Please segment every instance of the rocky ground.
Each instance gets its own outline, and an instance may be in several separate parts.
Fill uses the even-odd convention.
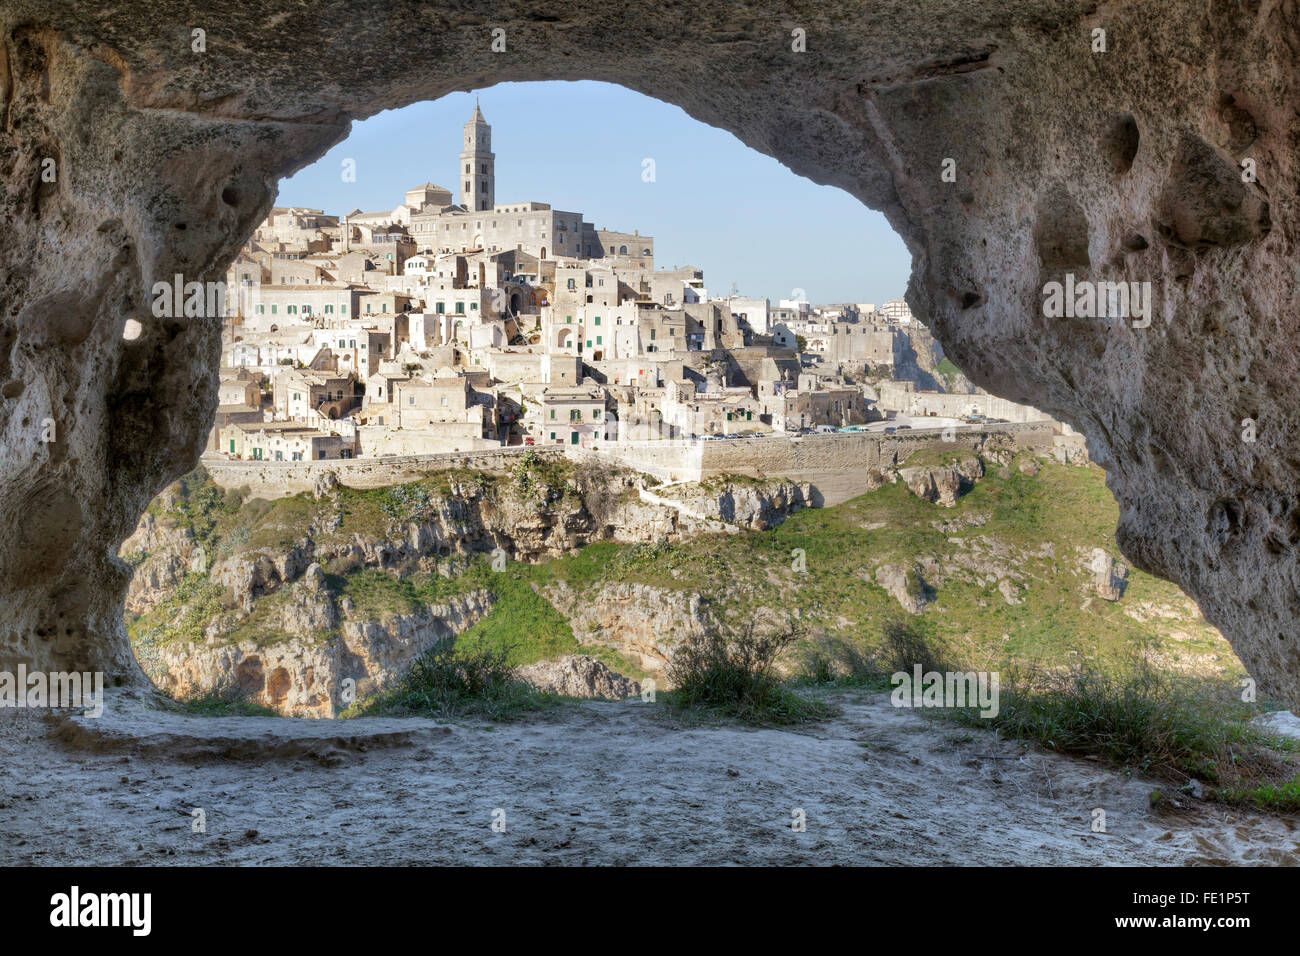
[[[835,697],[843,717],[798,729],[752,729],[733,726],[676,727],[651,702],[581,703],[536,721],[491,726],[472,722],[441,725],[418,719],[317,720],[185,717],[146,709],[139,699],[116,698],[100,720],[59,720],[24,711],[0,711],[0,749],[5,755],[0,791],[0,864],[814,864],[1300,865],[1300,820],[1190,802],[1178,815],[1156,815],[1147,797],[1157,783],[937,722],[891,706],[885,694],[852,693]],[[1096,808],[1106,812],[1106,833],[1091,832]],[[807,816],[804,833],[791,828],[797,809]],[[504,811],[505,832],[493,832],[494,811]],[[204,810],[206,832],[195,832],[195,808]]]

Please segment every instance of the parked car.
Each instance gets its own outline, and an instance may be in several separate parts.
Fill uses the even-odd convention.
[[[895,427],[891,426],[886,428],[882,432],[887,435],[895,434],[899,430]]]
[[[837,432],[837,428],[829,425],[818,425],[815,431],[819,434],[833,434]]]
[[[913,426],[909,425],[899,425],[896,429],[900,431],[903,430],[911,430]]]
[[[523,444],[526,446],[531,446],[535,445],[535,440],[533,436],[529,435],[524,437]]]

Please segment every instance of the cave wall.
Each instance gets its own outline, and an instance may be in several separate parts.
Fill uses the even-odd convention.
[[[1294,624],[1300,595],[1300,451],[1289,423],[1296,404],[1297,174],[1300,13],[1296,0],[877,0],[859,3],[686,3],[390,2],[117,2],[0,0],[0,522],[0,658],[53,669],[102,668],[119,681],[140,681],[120,617],[127,572],[114,555],[152,495],[195,464],[215,410],[220,318],[154,318],[149,290],[157,279],[218,280],[240,244],[273,203],[277,181],[346,137],[352,118],[505,80],[580,79],[612,81],[677,105],[816,181],[839,186],[888,217],[914,255],[907,298],[969,378],[995,393],[1042,408],[1083,431],[1120,504],[1119,544],[1135,565],[1179,583],[1224,632],[1265,691],[1300,706],[1300,658]],[[1150,282],[1150,325],[1128,319],[1048,317],[1042,289],[1069,274],[1077,281]],[[505,52],[492,52],[495,28],[505,30]],[[205,50],[194,50],[194,29],[205,30]]]

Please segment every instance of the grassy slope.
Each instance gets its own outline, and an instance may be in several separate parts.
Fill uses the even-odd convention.
[[[1180,607],[1188,602],[1175,585],[1132,569],[1128,589],[1121,602],[1087,601],[1090,573],[1081,568],[1077,548],[1102,547],[1117,555],[1114,534],[1118,510],[1099,469],[1046,464],[1037,477],[1024,476],[1012,467],[1010,478],[998,478],[996,467],[951,509],[938,508],[911,495],[902,484],[890,485],[837,507],[797,513],[772,532],[709,536],[661,547],[592,546],[575,558],[566,558],[554,572],[579,587],[601,577],[690,590],[713,596],[716,605],[739,615],[756,606],[793,610],[814,630],[859,632],[869,639],[878,621],[898,608],[892,597],[865,580],[882,564],[910,565],[926,555],[941,557],[959,550],[946,539],[985,539],[1024,555],[1019,571],[1029,576],[1021,605],[1008,605],[995,587],[969,576],[947,580],[919,621],[940,643],[995,664],[1010,657],[1065,664],[1076,652],[1110,658],[1137,639],[1154,638],[1166,649],[1205,657],[1206,667],[1236,674],[1242,669],[1226,641],[1194,612],[1168,622],[1139,623],[1123,611],[1144,601]],[[988,516],[983,527],[959,527],[964,516]],[[806,573],[793,572],[795,548],[805,553]],[[1045,541],[1053,544],[1054,558],[1040,554]]]
[[[492,573],[483,557],[471,562],[467,572],[452,580],[437,574],[417,574],[401,580],[374,569],[329,575],[330,586],[367,617],[407,612],[476,588],[488,588],[498,599],[492,611],[460,639],[511,648],[511,663],[531,662],[581,650],[567,622],[535,589],[558,580],[580,589],[608,581],[630,581],[704,593],[720,611],[741,618],[759,606],[797,615],[812,629],[872,639],[881,619],[898,608],[891,597],[867,581],[882,563],[909,566],[928,555],[941,559],[959,550],[948,538],[964,539],[1023,556],[1019,571],[1028,576],[1021,606],[1007,605],[995,586],[958,573],[938,589],[937,599],[918,620],[935,640],[965,658],[996,665],[1012,657],[1062,665],[1079,653],[1108,659],[1136,640],[1154,638],[1167,650],[1200,656],[1203,666],[1233,674],[1242,671],[1225,640],[1192,613],[1177,620],[1140,623],[1123,612],[1143,601],[1182,607],[1187,601],[1174,585],[1131,570],[1127,594],[1116,604],[1086,597],[1090,574],[1081,567],[1077,549],[1105,548],[1113,553],[1117,508],[1098,469],[1045,464],[1037,476],[998,477],[996,465],[952,510],[916,499],[899,483],[834,508],[799,512],[773,531],[704,536],[677,544],[641,545],[595,544],[574,555],[533,566],[511,563],[505,572]],[[291,546],[300,541],[321,505],[306,495],[269,502],[254,500],[237,506],[205,491],[205,480],[190,479],[188,499],[163,518],[210,530],[202,538],[215,559],[232,550]],[[380,536],[458,485],[472,484],[491,495],[498,480],[470,472],[439,474],[397,489],[341,490],[343,525],[315,535],[317,541]],[[151,643],[199,636],[203,624],[224,608],[222,589],[193,574],[172,598],[128,626],[145,656]],[[283,638],[274,627],[278,595],[258,600],[253,614],[235,627],[229,637],[263,644]],[[569,475],[548,473],[528,477],[529,492],[547,500]],[[581,648],[632,677],[643,676],[614,650]],[[805,552],[806,573],[792,570],[796,548]],[[960,526],[971,516],[988,518],[982,526]],[[1039,551],[1045,541],[1053,544],[1054,558]]]

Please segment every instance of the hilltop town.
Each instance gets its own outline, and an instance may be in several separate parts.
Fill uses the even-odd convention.
[[[459,204],[448,189],[427,182],[408,190],[394,209],[331,216],[319,209],[275,207],[243,248],[227,276],[228,311],[217,417],[206,452],[216,458],[284,462],[422,455],[541,445],[597,447],[614,442],[796,435],[815,431],[908,429],[916,416],[930,423],[1041,420],[1043,414],[973,389],[949,362],[902,301],[813,305],[805,301],[709,295],[702,268],[655,268],[653,236],[595,228],[581,212],[559,210],[544,202],[497,202],[490,127],[476,103],[459,155]]]

